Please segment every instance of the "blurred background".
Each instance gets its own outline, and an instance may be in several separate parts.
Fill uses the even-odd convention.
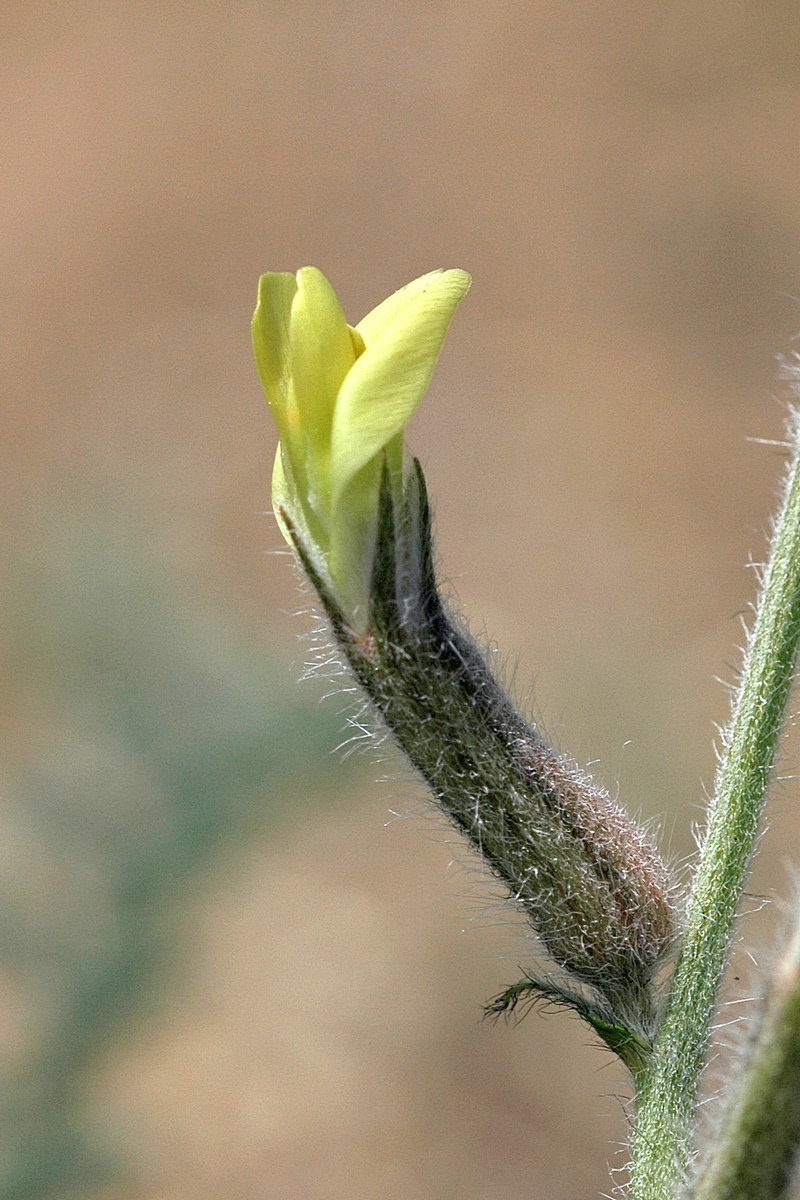
[[[434,496],[442,574],[473,627],[498,645],[517,696],[555,740],[655,827],[676,864],[685,860],[713,773],[715,722],[724,722],[742,629],[784,459],[780,441],[788,392],[776,362],[800,327],[800,10],[782,1],[543,3],[533,0],[125,2],[7,0],[0,12],[2,489],[0,874],[0,1196],[117,1199],[581,1200],[609,1190],[608,1167],[622,1167],[624,1078],[575,1019],[533,1015],[517,1027],[480,1024],[482,1004],[517,977],[535,949],[393,755],[341,757],[350,699],[322,680],[299,683],[313,623],[268,508],[275,437],[250,359],[249,324],[259,272],[315,264],[327,272],[353,322],[392,290],[435,266],[463,266],[475,276],[410,437]],[[751,895],[788,895],[800,853],[795,757],[787,743]],[[768,959],[775,909],[745,924],[743,961]],[[749,964],[730,990],[755,985]]]

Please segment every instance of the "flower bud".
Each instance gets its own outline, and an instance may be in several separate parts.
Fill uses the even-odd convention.
[[[252,328],[254,352],[261,379],[280,437],[273,475],[273,504],[285,537],[291,541],[279,513],[286,510],[324,579],[329,583],[352,627],[364,632],[368,621],[368,599],[377,525],[382,461],[387,461],[395,495],[402,490],[403,434],[429,384],[449,323],[470,284],[470,277],[462,270],[433,271],[412,282],[381,303],[352,329],[347,323],[331,285],[318,269],[306,266],[296,273],[267,273],[261,277]]]
[[[281,438],[272,485],[276,517],[318,594],[346,660],[403,751],[428,784],[434,799],[523,909],[563,978],[529,976],[499,999],[495,1009],[509,1009],[531,992],[574,1008],[636,1073],[647,1059],[656,1018],[655,976],[675,935],[671,885],[663,862],[632,822],[593,781],[550,749],[537,729],[518,714],[473,641],[443,606],[437,587],[427,490],[419,462],[403,474],[403,432],[427,385],[449,323],[470,282],[462,271],[435,272],[407,285],[351,330],[324,275],[307,267],[296,275],[263,275],[253,329],[256,359]]]

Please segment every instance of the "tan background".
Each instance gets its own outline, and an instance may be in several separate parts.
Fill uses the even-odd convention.
[[[713,723],[726,715],[726,692],[712,677],[730,679],[754,578],[744,564],[761,553],[782,457],[747,438],[780,439],[786,390],[774,361],[800,326],[797,253],[800,246],[800,12],[789,3],[455,2],[8,3],[0,11],[3,501],[9,546],[25,538],[27,514],[46,510],[61,487],[101,486],[141,504],[151,538],[199,591],[284,647],[308,624],[292,616],[297,586],[266,511],[274,437],[251,363],[247,330],[259,272],[317,264],[330,276],[352,320],[413,276],[440,265],[470,269],[475,283],[454,324],[430,394],[409,433],[435,498],[442,569],[468,614],[506,653],[518,692],[556,738],[646,818],[660,817],[674,855],[687,854],[703,788],[713,780]],[[308,809],[224,864],[197,900],[184,966],[158,1013],[96,1059],[91,1086],[96,1113],[140,1166],[139,1180],[112,1194],[146,1198],[579,1200],[607,1189],[606,1161],[619,1165],[621,1076],[574,1020],[533,1017],[516,1029],[479,1026],[480,1004],[514,977],[528,950],[462,855],[392,765],[393,781]],[[784,783],[753,889],[786,888],[784,862],[800,857],[795,788]],[[9,695],[4,718],[12,761],[21,761],[37,741]],[[413,815],[386,827],[390,809]]]

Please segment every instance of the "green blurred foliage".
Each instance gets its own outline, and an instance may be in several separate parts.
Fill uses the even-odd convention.
[[[136,523],[109,510],[91,519],[77,511],[39,528],[25,553],[7,565],[3,630],[4,692],[11,728],[34,725],[33,752],[10,757],[0,813],[0,945],[2,1084],[0,1147],[0,1195],[7,1200],[82,1189],[117,1169],[81,1122],[81,1082],[86,1070],[114,1033],[153,994],[178,940],[182,897],[202,884],[202,874],[236,835],[244,838],[281,812],[284,794],[311,794],[340,734],[342,719],[335,705],[319,705],[315,687],[297,688],[296,673],[259,638],[248,637],[223,613],[204,603],[135,529]]]

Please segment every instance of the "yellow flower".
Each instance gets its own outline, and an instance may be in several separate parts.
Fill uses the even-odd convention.
[[[306,266],[296,273],[265,273],[261,278],[252,328],[254,352],[259,373],[280,437],[272,484],[273,506],[285,538],[293,544],[280,513],[285,510],[321,576],[330,584],[352,626],[366,628],[371,568],[375,544],[382,463],[387,461],[396,498],[402,492],[403,432],[426,391],[451,318],[470,285],[470,277],[462,270],[437,270],[413,281],[381,303],[354,328],[348,325],[331,285],[318,269]]]

